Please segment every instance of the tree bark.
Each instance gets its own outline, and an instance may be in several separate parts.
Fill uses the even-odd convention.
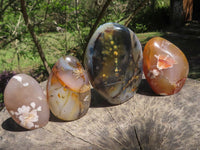
[[[21,12],[22,12],[25,23],[32,37],[34,44],[35,42],[35,46],[36,46],[41,59],[45,68],[50,75],[51,70],[50,67],[49,67],[45,57],[45,55],[39,42],[39,41],[36,36],[34,32],[34,28],[33,27],[30,23],[26,9],[26,4],[24,0],[20,0],[21,4]]]
[[[171,26],[176,28],[181,27],[184,23],[183,7],[183,0],[170,0],[170,6],[171,4],[170,8],[171,6],[170,10],[171,9],[170,11],[171,15],[170,13]]]
[[[152,93],[145,79],[143,80],[138,92],[128,101],[120,105],[114,106],[110,105],[98,94],[92,91],[92,103],[90,108],[86,115],[77,120],[69,122],[65,122],[57,119],[52,115],[49,122],[45,127],[38,129],[29,131],[22,128],[14,122],[6,110],[4,108],[0,113],[0,149],[15,149],[24,150],[28,149],[32,150],[53,149],[62,150],[60,149],[75,150],[123,150],[187,150],[197,150],[200,146],[199,138],[200,136],[200,93],[200,82],[195,80],[188,79],[182,90],[177,94],[169,96],[158,96]],[[42,83],[44,89],[46,89],[46,82]]]

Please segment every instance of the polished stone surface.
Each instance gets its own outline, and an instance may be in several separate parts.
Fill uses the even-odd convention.
[[[13,119],[17,123],[21,126],[28,129],[32,129],[39,128],[44,126],[48,123],[49,119],[50,110],[47,102],[46,95],[44,94],[42,89],[37,81],[30,76],[29,76],[25,74],[17,74],[11,78],[6,87],[4,93],[4,101],[6,108]]]
[[[91,38],[87,47],[84,61],[86,70],[87,70],[92,86],[112,104],[118,104],[122,103],[126,101],[132,97],[136,91],[141,80],[142,74],[142,50],[141,45],[138,39],[134,33],[130,29],[118,24],[114,23],[107,23],[100,26],[95,32]]]
[[[64,120],[69,121],[77,119],[81,117],[87,112],[90,105],[91,97],[90,84],[86,73],[82,66],[78,60],[78,59],[72,56],[67,56],[65,57],[61,57],[54,66],[48,80],[47,87],[47,96],[51,112],[57,117],[60,119]]]
[[[143,67],[144,73],[148,82],[155,93],[161,95],[171,95],[176,93],[180,91],[184,84],[188,74],[189,70],[189,65],[187,59],[182,51],[172,43],[163,38],[159,37],[155,37],[148,41],[146,45],[145,46],[143,54]]]

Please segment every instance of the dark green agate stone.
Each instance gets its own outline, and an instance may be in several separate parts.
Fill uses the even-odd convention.
[[[89,76],[90,81],[95,90],[105,97],[111,104],[118,104],[122,103],[126,101],[132,97],[136,91],[140,83],[142,76],[142,50],[141,45],[138,39],[134,33],[128,28],[118,24],[114,23],[107,23],[100,26],[95,32],[91,38],[88,45],[86,50],[84,64]]]

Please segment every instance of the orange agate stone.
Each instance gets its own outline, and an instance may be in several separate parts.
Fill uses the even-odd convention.
[[[171,95],[176,93],[180,91],[184,84],[188,74],[189,70],[189,65],[187,59],[184,54],[180,49],[170,42],[163,38],[159,37],[155,37],[148,41],[146,45],[145,46],[143,54],[143,68],[145,76],[152,89],[156,94],[163,95]]]

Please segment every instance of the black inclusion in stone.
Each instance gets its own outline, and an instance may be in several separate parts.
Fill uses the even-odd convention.
[[[137,42],[135,40],[134,48],[138,47],[137,46]]]
[[[126,70],[128,65],[127,66],[128,62],[129,64],[130,58],[129,56],[132,50],[131,45],[131,35],[129,30],[123,26],[118,24],[115,24],[113,25],[119,29],[115,31],[113,36],[117,44],[118,45],[122,45],[124,46],[122,50],[123,50],[123,55],[119,56],[119,62],[120,62],[119,66],[122,70],[121,69],[122,73],[121,71],[122,74],[125,73]]]
[[[103,56],[102,53],[101,53],[104,47],[104,46],[101,39],[99,38],[103,35],[102,34],[101,32],[100,34],[96,40],[94,46],[93,61],[93,78],[96,78],[98,76],[99,72],[99,70],[103,69],[102,68],[102,60]],[[97,70],[96,67],[100,68]]]

